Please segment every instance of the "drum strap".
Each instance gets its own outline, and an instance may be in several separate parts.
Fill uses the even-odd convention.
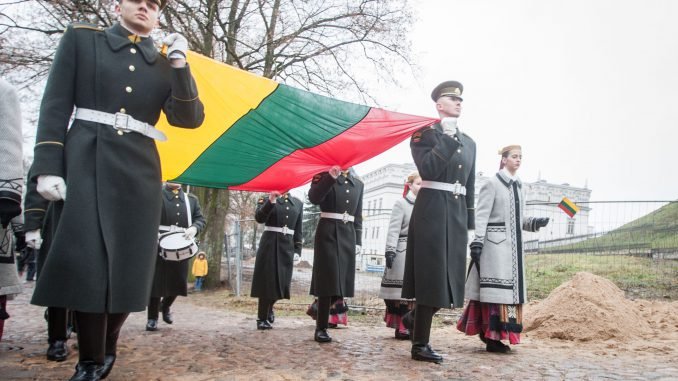
[[[188,195],[185,191],[184,193],[184,197],[187,210],[187,217],[188,223],[187,228],[192,226],[192,217],[190,204]]]

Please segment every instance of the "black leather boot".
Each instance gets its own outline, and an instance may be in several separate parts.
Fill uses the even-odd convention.
[[[69,381],[97,381],[101,379],[101,373],[103,366],[102,364],[98,364],[92,361],[80,361],[76,366],[76,371]]]
[[[68,349],[66,344],[66,340],[52,340],[49,344],[46,354],[48,360],[53,361],[60,362],[66,360],[68,356]]]
[[[327,343],[332,341],[332,337],[328,334],[326,329],[317,329],[315,330],[314,339],[315,341],[321,343]]]
[[[108,376],[112,369],[114,365],[116,359],[116,355],[105,355],[104,360],[104,364],[101,371],[101,375],[100,378],[104,379]]]
[[[429,344],[413,344],[411,352],[412,359],[419,361],[424,361],[438,363],[442,363],[443,359],[441,355],[434,351]]]
[[[147,322],[146,327],[146,331],[156,331],[157,329],[157,320],[155,319],[148,319]]]

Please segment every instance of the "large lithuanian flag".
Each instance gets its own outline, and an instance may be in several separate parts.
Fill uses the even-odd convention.
[[[157,127],[167,135],[168,141],[158,143],[164,179],[197,186],[257,191],[285,191],[308,182],[315,173],[328,170],[331,166],[337,164],[344,168],[360,163],[384,151],[409,137],[415,130],[433,124],[437,119],[408,115],[341,101],[290,87],[213,60],[189,51],[188,61],[197,84],[201,101],[205,107],[206,120],[200,128],[193,130],[170,127],[163,117]]]

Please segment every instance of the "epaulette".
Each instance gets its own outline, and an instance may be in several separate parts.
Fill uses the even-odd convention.
[[[263,204],[265,202],[265,198],[264,197],[260,197],[258,200],[258,204]]]
[[[104,28],[94,24],[79,22],[75,22],[70,25],[73,29],[85,29],[97,31],[104,31]]]
[[[431,131],[432,130],[432,126],[428,126],[420,129],[413,133],[412,137],[411,138],[412,142],[416,143],[420,141],[422,138],[423,133],[427,131]]]
[[[313,178],[312,183],[318,183],[322,177],[322,173],[318,173],[320,174],[316,174]]]

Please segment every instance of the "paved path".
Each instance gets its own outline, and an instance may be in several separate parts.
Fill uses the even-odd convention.
[[[313,321],[306,317],[277,316],[274,330],[262,332],[255,329],[254,311],[251,315],[226,310],[214,293],[206,292],[179,299],[173,309],[175,322],[172,326],[161,322],[158,332],[145,332],[145,313],[132,314],[125,325],[119,343],[118,360],[109,380],[411,380],[675,380],[678,375],[678,359],[675,342],[657,343],[648,351],[605,350],[605,345],[580,344],[532,339],[528,336],[508,355],[486,353],[477,337],[466,337],[449,326],[433,329],[432,346],[444,354],[444,363],[440,365],[412,361],[409,357],[410,343],[393,339],[392,330],[372,324],[355,322],[350,327],[330,331],[335,342],[321,345],[312,341]],[[74,338],[68,341],[73,352],[66,362],[58,363],[45,360],[46,331],[42,308],[27,304],[32,287],[28,287],[25,292],[7,306],[12,318],[6,322],[5,336],[0,344],[0,380],[62,380],[71,377],[77,358]]]

